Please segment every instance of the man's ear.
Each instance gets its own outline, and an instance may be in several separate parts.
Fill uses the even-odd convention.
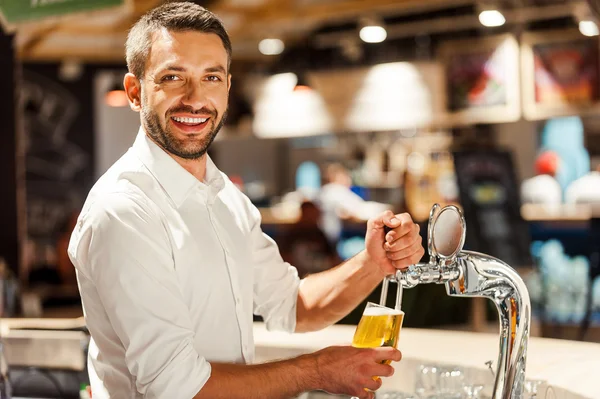
[[[230,92],[232,79],[232,75],[230,73],[228,76],[228,93]]]
[[[129,101],[130,107],[133,111],[140,112],[141,110],[141,82],[136,76],[131,73],[127,73],[124,78],[123,84]]]

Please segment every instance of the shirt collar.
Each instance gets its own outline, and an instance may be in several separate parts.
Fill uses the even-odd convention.
[[[158,182],[177,207],[181,206],[187,197],[194,188],[198,188],[201,192],[205,192],[207,196],[207,200],[212,203],[217,194],[222,190],[225,184],[224,178],[210,157],[206,154],[207,160],[205,182],[201,182],[197,179],[180,165],[169,155],[146,135],[144,129],[140,128],[132,148],[138,157]]]

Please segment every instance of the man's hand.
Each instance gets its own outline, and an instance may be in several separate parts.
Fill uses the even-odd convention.
[[[388,377],[394,375],[394,368],[390,365],[382,364],[385,360],[400,361],[401,357],[400,351],[391,347],[385,347],[362,349],[345,346],[327,348],[308,356],[314,356],[316,370],[319,377],[317,384],[322,390],[334,394],[343,394],[355,396],[361,399],[374,399],[374,392],[381,387],[382,383],[381,379],[376,377]]]
[[[408,213],[394,215],[392,211],[387,211],[377,217],[370,219],[367,224],[366,243],[366,254],[371,262],[376,263],[384,275],[396,274],[397,269],[402,269],[418,262],[424,254],[424,249],[422,246],[422,240],[419,234],[420,229],[418,225],[414,223]],[[386,235],[385,231],[385,225],[391,229]]]

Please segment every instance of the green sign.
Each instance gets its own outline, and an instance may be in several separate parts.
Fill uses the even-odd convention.
[[[4,14],[4,20],[10,24],[35,20],[51,17],[64,15],[78,12],[94,10],[121,5],[123,5],[125,0],[0,0],[0,14]]]

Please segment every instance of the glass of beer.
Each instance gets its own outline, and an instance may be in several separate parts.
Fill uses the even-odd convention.
[[[358,348],[373,348],[387,346],[397,348],[400,332],[405,312],[370,302],[368,302],[353,337],[352,346]],[[390,364],[392,360],[388,360],[381,362],[384,364]],[[378,376],[372,376],[375,380],[379,378]],[[350,399],[358,399],[356,396]]]
[[[400,310],[394,309],[370,302],[368,302],[356,330],[353,338],[352,345],[357,348],[372,348],[386,346],[397,348],[400,332],[404,316],[404,312]],[[391,361],[384,361],[385,365],[391,363]]]

